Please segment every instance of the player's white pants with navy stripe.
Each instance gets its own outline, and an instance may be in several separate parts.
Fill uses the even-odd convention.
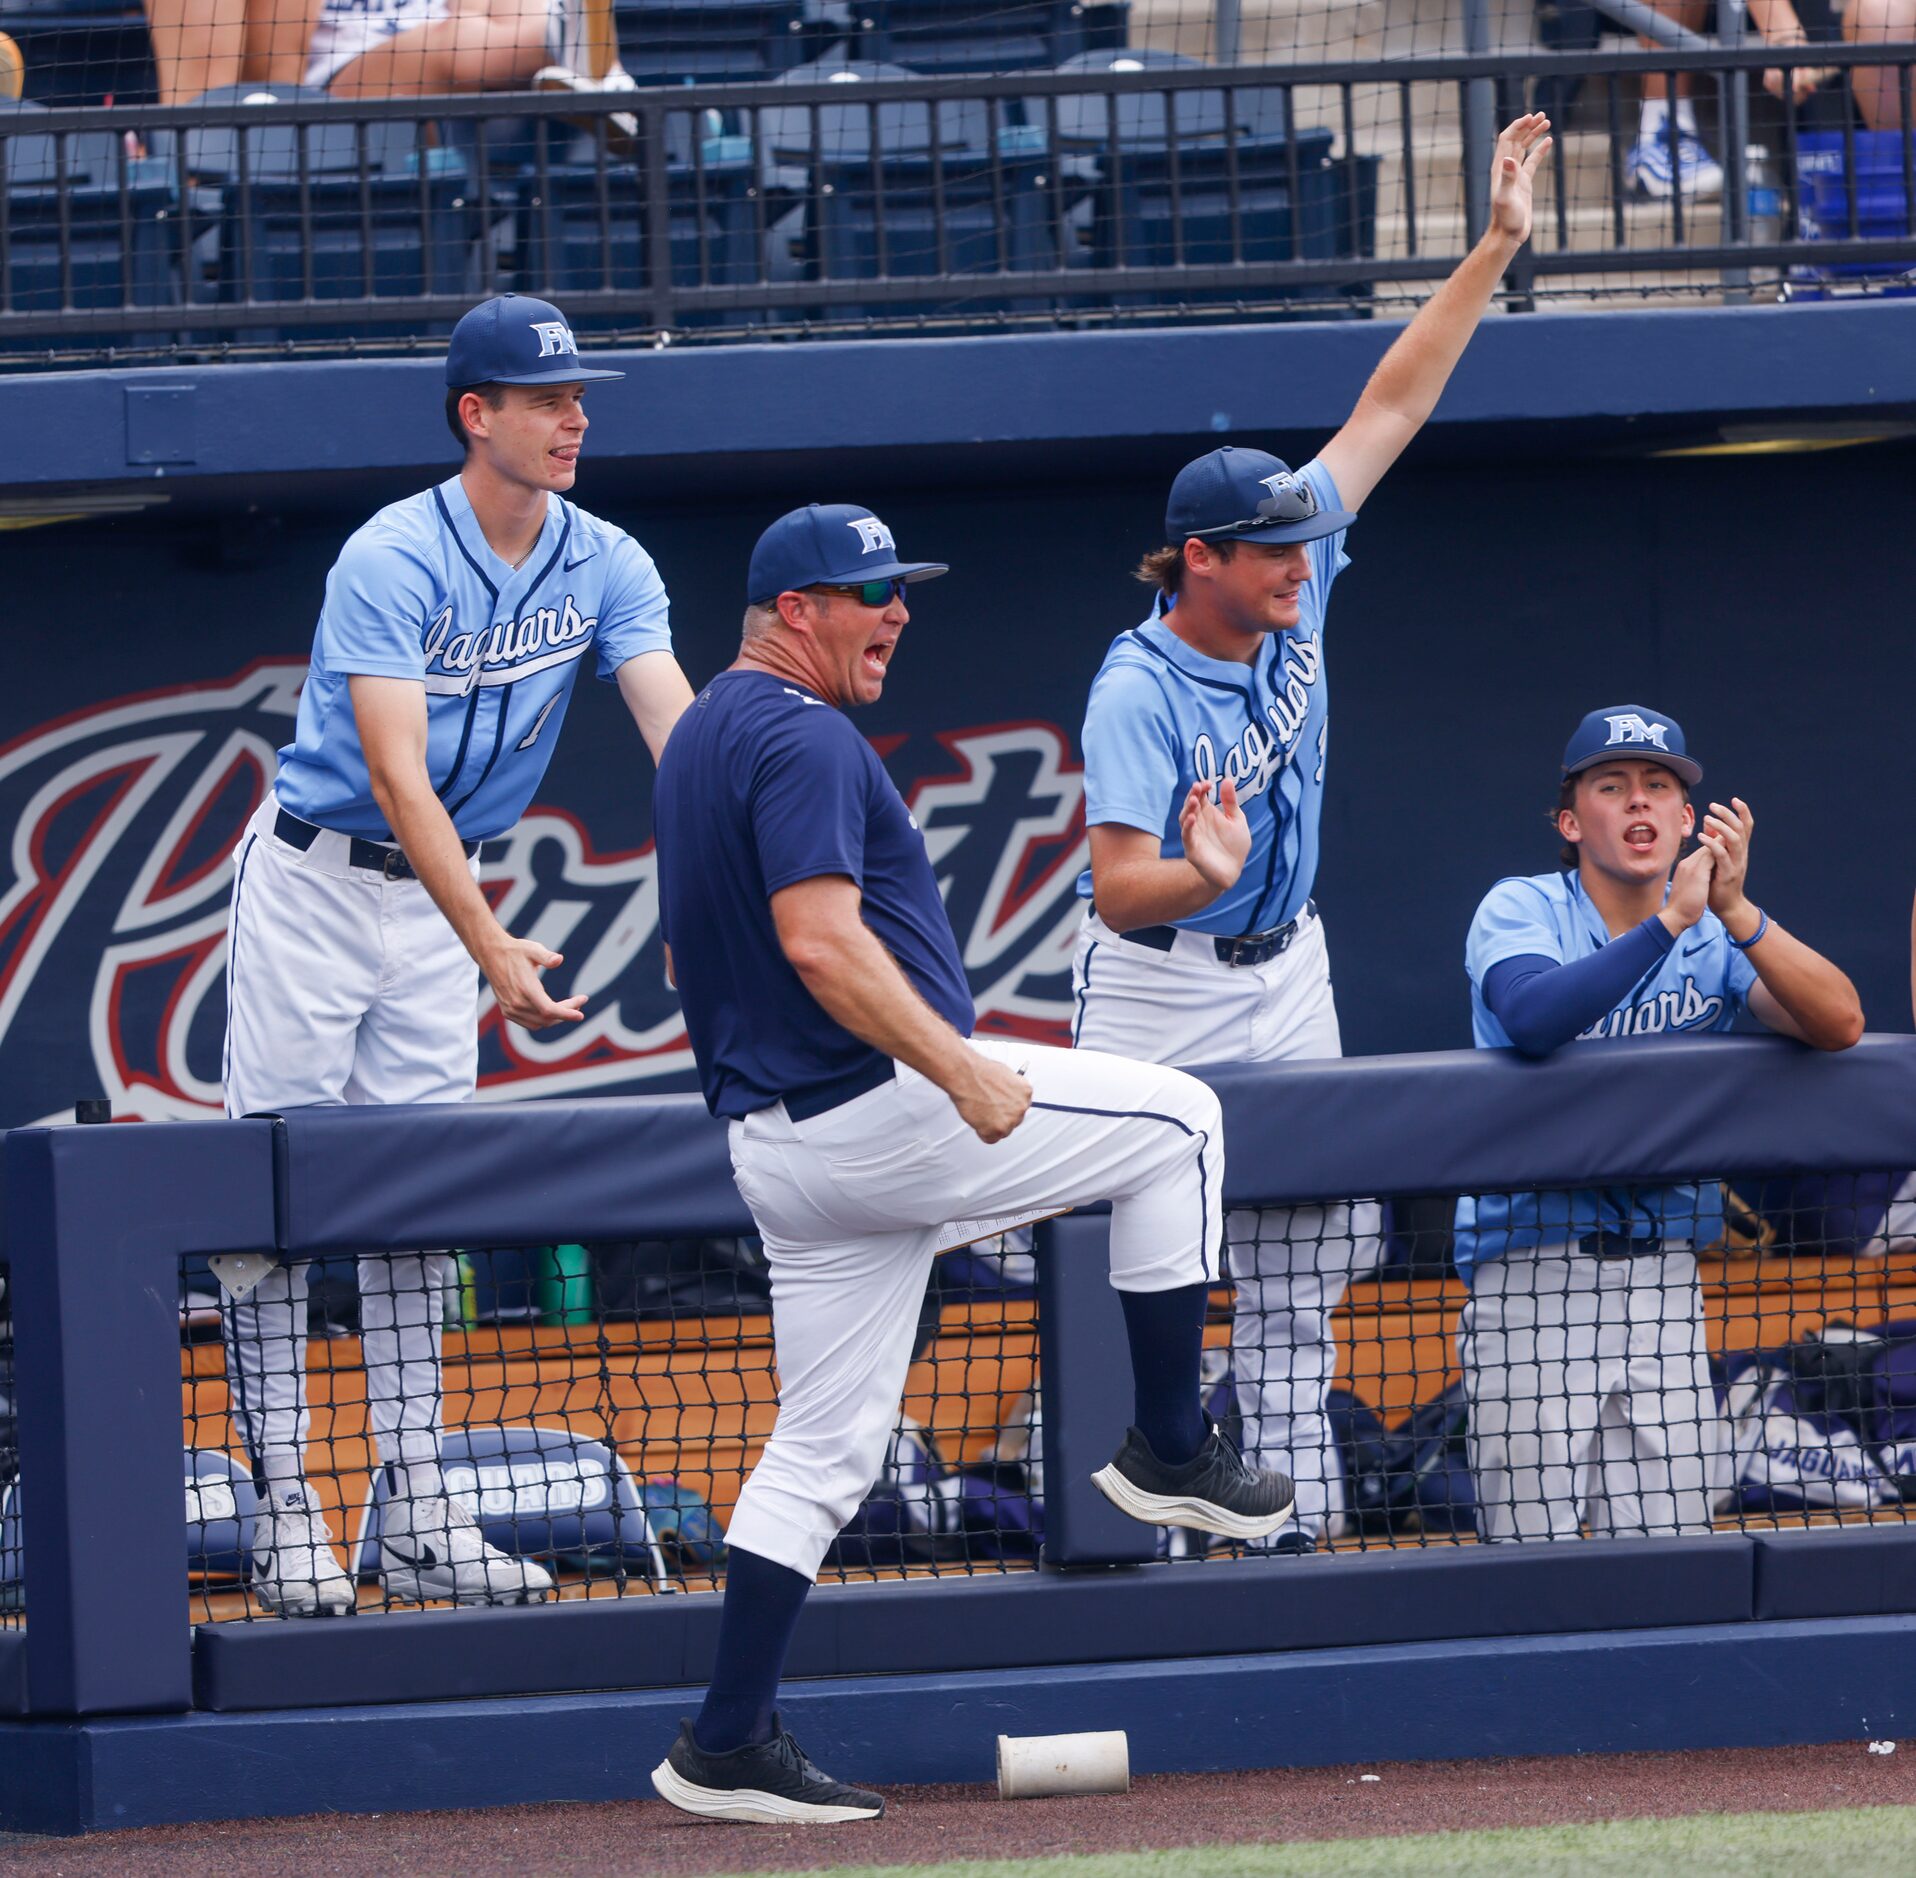
[[[346,839],[324,833],[303,853],[272,833],[278,804],[269,795],[237,848],[228,945],[228,1023],[223,1078],[229,1116],[340,1103],[458,1102],[472,1095],[477,1063],[478,969],[422,885],[349,866]],[[382,1459],[413,1462],[437,1457],[440,1419],[440,1328],[455,1261],[445,1253],[364,1256],[357,1262],[369,1417]],[[280,1266],[224,1313],[232,1413],[241,1438],[268,1479],[296,1471],[309,1428],[305,1404],[306,1266]]]
[[[1381,1257],[1379,1208],[1368,1200],[1350,1205],[1233,1209],[1225,1229],[1236,1295],[1232,1355],[1248,1460],[1289,1474],[1297,1487],[1297,1528],[1321,1537],[1345,1507],[1342,1476],[1324,1407],[1338,1359],[1331,1318],[1355,1272],[1373,1268]],[[1234,967],[1219,963],[1208,938],[1182,933],[1170,953],[1126,941],[1088,911],[1074,959],[1075,1037],[1079,1046],[1177,1065],[1335,1058],[1342,1055],[1322,921],[1306,912],[1288,950],[1258,966]]]
[[[1470,1405],[1469,1444],[1478,1501],[1478,1531],[1485,1540],[1575,1538],[1583,1529],[1600,1536],[1697,1534],[1711,1531],[1713,1503],[1728,1484],[1728,1442],[1709,1374],[1704,1315],[1693,1252],[1679,1250],[1627,1259],[1597,1259],[1560,1244],[1513,1253],[1478,1266],[1459,1328],[1460,1358]]]
[[[1206,1086],[1176,1071],[1106,1056],[979,1038],[972,1046],[1027,1075],[1034,1099],[1023,1123],[999,1144],[982,1143],[940,1089],[902,1064],[893,1080],[819,1116],[793,1123],[780,1103],[730,1124],[730,1145],[736,1182],[758,1225],[770,1265],[780,1405],[775,1429],[739,1500],[728,1542],[813,1578],[831,1541],[863,1500],[879,1471],[901,1400],[932,1259],[939,1249],[1073,1206],[1110,1200],[1110,1280],[1118,1290],[1161,1291],[1219,1275],[1222,1150],[1220,1105]]]

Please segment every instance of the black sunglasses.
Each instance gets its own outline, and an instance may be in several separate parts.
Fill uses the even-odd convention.
[[[814,591],[855,597],[863,606],[875,608],[887,606],[894,599],[903,600],[907,581],[903,576],[852,584],[814,583]]]
[[[1308,521],[1319,514],[1320,506],[1312,489],[1293,474],[1279,478],[1278,486],[1260,500],[1252,517],[1204,530],[1193,531],[1197,538],[1206,539],[1243,533],[1275,523],[1291,524]]]

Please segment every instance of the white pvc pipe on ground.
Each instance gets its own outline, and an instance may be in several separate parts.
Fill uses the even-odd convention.
[[[998,1787],[1001,1800],[1075,1794],[1125,1793],[1130,1785],[1127,1735],[1122,1730],[1037,1737],[997,1736]]]

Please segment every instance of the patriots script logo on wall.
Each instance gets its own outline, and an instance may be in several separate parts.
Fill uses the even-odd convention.
[[[119,1116],[199,1118],[219,1114],[224,952],[233,847],[275,774],[277,748],[291,738],[305,660],[262,660],[228,679],[113,700],[39,726],[0,748],[0,820],[7,832],[0,868],[0,1127],[70,1117],[74,1100],[104,1095]],[[1068,1041],[1070,956],[1078,915],[1073,883],[1086,862],[1081,777],[1063,733],[1050,724],[1015,724],[879,743],[923,830],[974,989],[982,1031]],[[480,1099],[690,1088],[691,1057],[664,970],[653,851],[600,852],[576,814],[544,803],[482,853],[482,884],[504,923],[565,953],[565,965],[547,976],[554,996],[587,996],[585,1021],[539,1037],[502,1025],[488,997],[482,1004]],[[914,781],[901,768],[921,742],[940,752]]]

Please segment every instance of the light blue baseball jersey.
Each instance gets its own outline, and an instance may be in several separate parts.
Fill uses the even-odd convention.
[[[1721,1205],[1715,1189],[1684,1185],[1665,1188],[1615,1187],[1577,1191],[1466,1196],[1458,1200],[1454,1255],[1460,1273],[1468,1280],[1477,1264],[1514,1248],[1553,1244],[1594,1232],[1704,1243],[1717,1235]],[[1523,956],[1569,963],[1592,956],[1611,940],[1608,931],[1575,872],[1500,880],[1481,903],[1468,934],[1465,965],[1472,983],[1473,1042],[1480,1048],[1510,1048],[1510,1038],[1484,1001],[1484,980],[1496,964]],[[1745,1004],[1757,974],[1745,954],[1734,947],[1720,919],[1706,911],[1649,973],[1637,982],[1607,1015],[1580,1034],[1578,1041],[1728,1030]]]
[[[1251,852],[1235,887],[1178,925],[1226,936],[1267,931],[1300,914],[1314,888],[1327,751],[1328,691],[1324,668],[1324,626],[1331,585],[1347,562],[1342,531],[1308,544],[1310,577],[1301,589],[1299,626],[1265,636],[1251,664],[1214,660],[1190,647],[1165,625],[1161,600],[1147,620],[1114,640],[1091,689],[1082,738],[1088,825],[1116,823],[1160,834],[1165,858],[1182,856],[1178,813],[1193,782],[1231,776],[1252,834]],[[1332,478],[1315,458],[1298,472],[1326,509],[1343,506]],[[1088,869],[1079,877],[1079,897],[1092,898],[1092,876]]]
[[[531,554],[515,570],[491,551],[458,477],[381,510],[349,539],[330,573],[292,744],[281,750],[276,793],[284,807],[324,828],[387,841],[393,838],[372,795],[348,688],[352,674],[423,680],[426,689],[429,777],[463,839],[479,840],[502,833],[518,821],[544,775],[580,663],[591,652],[604,680],[635,655],[671,649],[666,593],[652,559],[623,531],[550,493],[542,532]]]

